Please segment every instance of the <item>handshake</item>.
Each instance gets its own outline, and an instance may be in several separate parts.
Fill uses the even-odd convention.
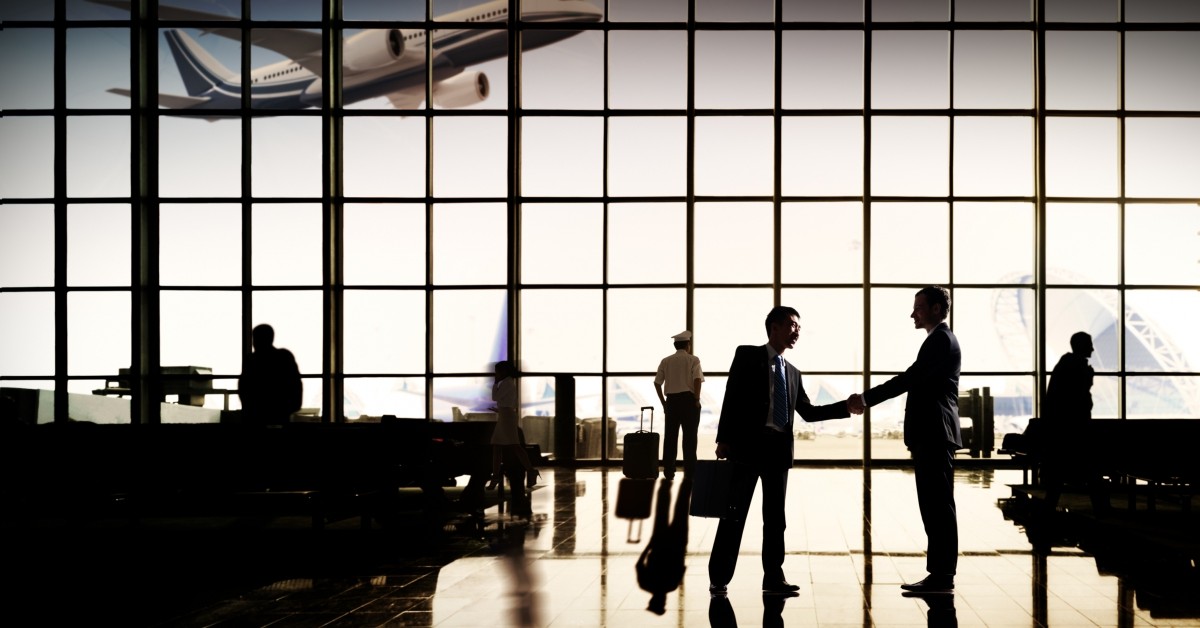
[[[862,415],[866,406],[862,395],[857,393],[849,396],[846,401],[849,412],[854,415]]]

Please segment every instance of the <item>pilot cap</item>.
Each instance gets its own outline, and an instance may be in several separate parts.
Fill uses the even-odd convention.
[[[685,330],[671,337],[675,341],[690,341],[692,337],[692,332]]]

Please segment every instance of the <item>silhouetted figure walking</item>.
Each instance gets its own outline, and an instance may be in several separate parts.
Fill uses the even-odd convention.
[[[292,414],[301,408],[302,392],[302,383],[295,358],[288,349],[274,347],[274,330],[269,324],[260,324],[252,330],[252,353],[246,357],[243,372],[238,381],[238,394],[242,405],[244,422],[253,425],[280,425],[288,423]]]

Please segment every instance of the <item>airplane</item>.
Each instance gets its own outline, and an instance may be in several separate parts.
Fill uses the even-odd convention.
[[[432,48],[432,98],[434,105],[449,109],[481,103],[490,95],[490,83],[484,72],[466,70],[471,66],[506,56],[508,52],[508,31],[503,29],[436,28],[432,29],[365,29],[346,38],[343,44],[342,101],[346,104],[386,96],[395,109],[414,110],[426,99],[426,47]],[[298,109],[321,106],[323,99],[322,35],[309,29],[253,29],[250,44],[277,52],[288,59],[253,69],[247,82],[252,107],[262,109]],[[164,29],[164,36],[179,71],[188,95],[159,94],[160,105],[174,109],[235,109],[241,106],[243,81],[239,74],[229,70],[193,38],[180,29]],[[603,11],[584,0],[525,0],[522,4],[522,21],[544,23],[599,22]],[[509,20],[509,0],[493,0],[437,16],[438,21],[504,24]],[[526,31],[521,38],[524,51],[542,47],[578,34],[581,30],[537,30]],[[160,4],[159,19],[204,21],[227,20],[228,16]],[[203,32],[241,41],[244,30],[240,28],[202,27]],[[88,0],[92,3],[129,10],[131,0]],[[129,97],[132,91],[115,87],[108,92]]]

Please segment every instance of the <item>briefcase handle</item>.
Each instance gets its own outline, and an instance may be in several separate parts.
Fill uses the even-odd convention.
[[[640,408],[639,419],[639,431],[644,431],[644,421],[645,411],[648,410],[650,411],[650,424],[651,426],[650,431],[653,431],[653,426],[654,406],[645,406]]]

